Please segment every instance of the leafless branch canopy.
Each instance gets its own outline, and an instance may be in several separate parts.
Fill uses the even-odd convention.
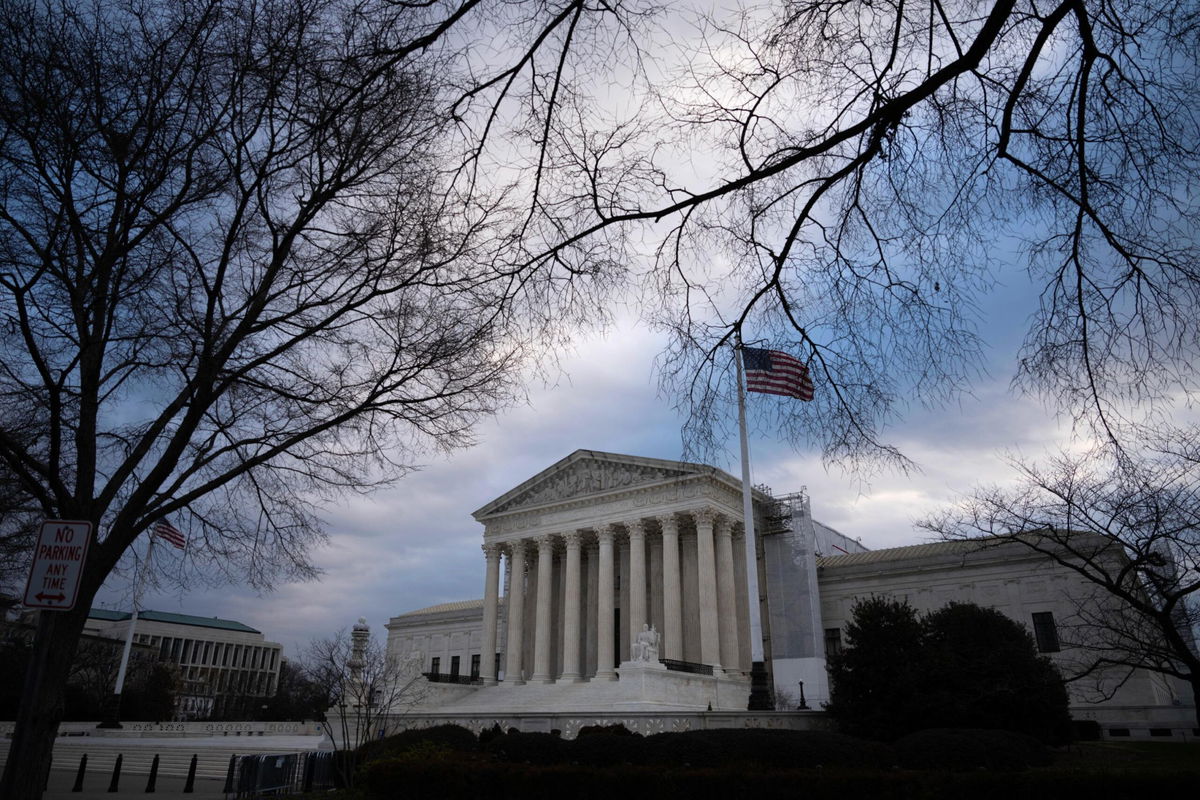
[[[989,537],[994,541],[1017,541],[1076,573],[1094,591],[1078,599],[1070,627],[1077,652],[1076,676],[1111,676],[1114,668],[1142,668],[1200,685],[1200,656],[1194,636],[1200,625],[1200,460],[1196,428],[1140,431],[1145,447],[1139,458],[1106,448],[1080,455],[1063,455],[1042,466],[1013,461],[1021,480],[1017,489],[981,488],[957,509],[933,516],[920,524],[946,538]]]

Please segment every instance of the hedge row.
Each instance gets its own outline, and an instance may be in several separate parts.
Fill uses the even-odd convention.
[[[369,744],[360,754],[359,763],[398,758],[408,761],[453,760],[452,754],[481,753],[471,760],[485,759],[515,764],[605,767],[622,765],[676,768],[811,769],[816,768],[889,769],[898,766],[917,769],[984,769],[1014,770],[1049,763],[1049,753],[1039,742],[1028,736],[1001,731],[944,730],[924,731],[905,737],[891,746],[831,732],[752,729],[727,729],[674,732],[643,737],[621,729],[585,729],[576,740],[564,740],[552,734],[490,731],[478,739],[469,731],[452,725],[409,731]]]
[[[802,796],[807,800],[844,800],[849,797],[867,797],[885,800],[947,800],[969,797],[973,800],[1010,800],[1014,797],[1052,797],[1062,800],[1120,800],[1149,797],[1195,797],[1200,785],[1198,774],[1136,775],[1042,771],[1034,772],[930,772],[826,769],[822,770],[667,769],[645,766],[592,767],[581,765],[542,766],[493,762],[474,763],[468,768],[451,763],[389,759],[366,765],[357,784],[367,798],[423,797],[533,800],[568,797],[579,800],[635,800],[639,798],[730,796],[770,800]]]

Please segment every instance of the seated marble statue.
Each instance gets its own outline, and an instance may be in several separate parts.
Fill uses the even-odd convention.
[[[659,644],[660,636],[656,629],[652,626],[644,624],[641,631],[637,635],[631,649],[631,660],[645,662],[657,662],[659,658]]]

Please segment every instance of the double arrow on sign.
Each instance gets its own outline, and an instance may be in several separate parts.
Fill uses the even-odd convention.
[[[35,597],[40,601],[52,600],[60,603],[66,599],[66,595],[64,594],[50,595],[39,592]]]

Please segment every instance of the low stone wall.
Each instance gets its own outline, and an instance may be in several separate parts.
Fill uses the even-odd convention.
[[[487,715],[451,713],[413,713],[388,716],[382,723],[382,736],[410,729],[419,729],[448,724],[458,725],[478,734],[497,725],[503,730],[514,729],[527,732],[557,732],[565,739],[574,739],[582,727],[623,725],[629,731],[645,735],[676,731],[739,728],[759,728],[801,730],[825,730],[832,727],[824,712],[773,712],[715,711],[711,712],[665,712],[563,713],[514,713]]]
[[[202,722],[123,722],[120,729],[98,729],[98,722],[66,722],[59,724],[59,737],[95,736],[100,737],[153,737],[157,738],[186,737],[303,735],[322,735],[321,723],[306,721],[288,721],[276,722],[254,721]],[[11,738],[15,722],[0,722],[0,737]]]

